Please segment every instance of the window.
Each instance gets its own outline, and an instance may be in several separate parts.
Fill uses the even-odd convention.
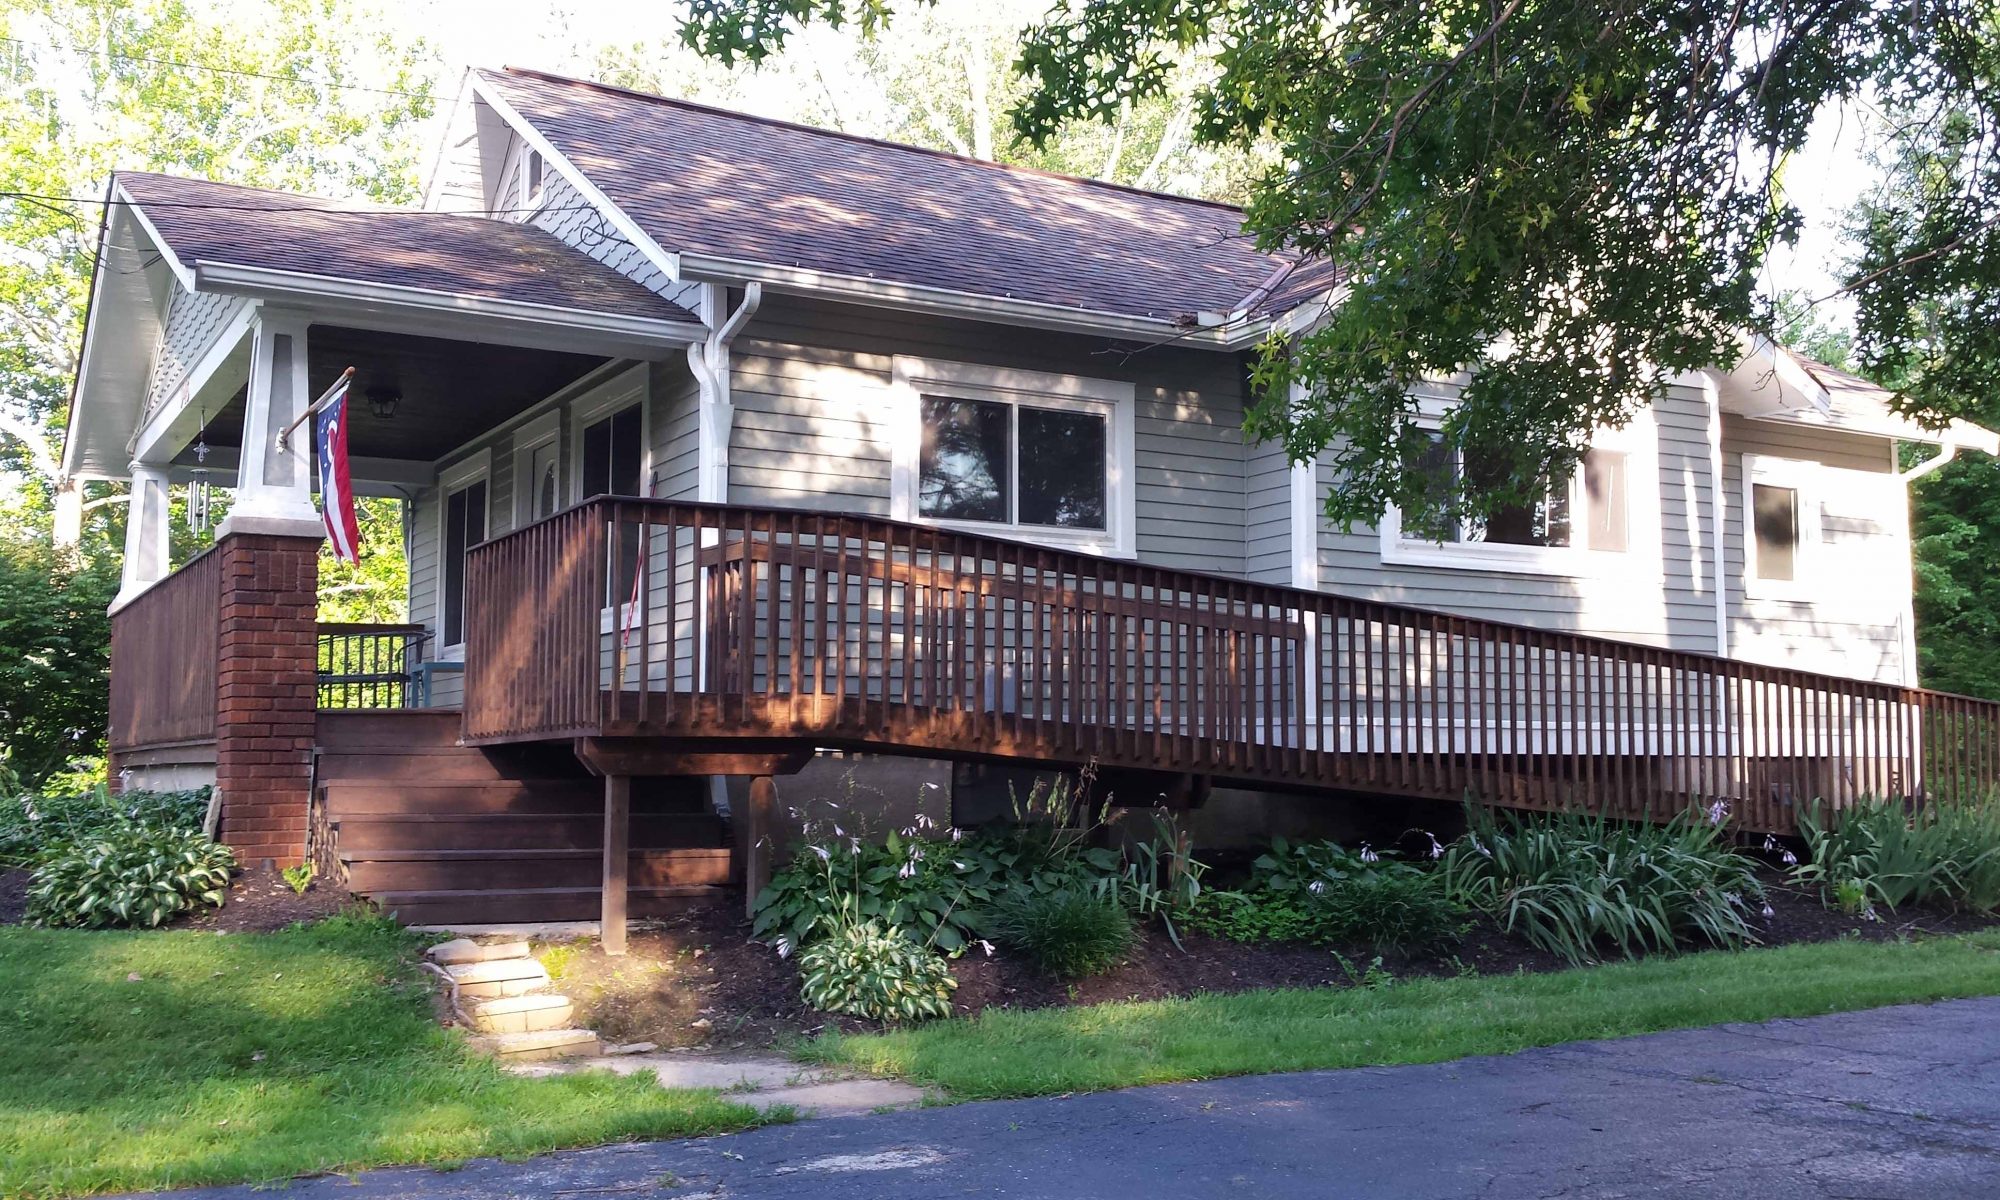
[[[1813,572],[1822,538],[1817,464],[1745,454],[1743,503],[1746,595],[1790,599],[1809,598]]]
[[[560,454],[560,412],[551,411],[525,424],[515,433],[513,441],[513,525],[518,528],[554,515],[563,505],[564,495],[561,485]]]
[[[1624,554],[1631,546],[1632,455],[1625,449],[1595,447],[1587,451],[1576,475],[1527,503],[1512,504],[1485,515],[1469,515],[1434,526],[1419,527],[1392,508],[1385,516],[1382,532],[1384,561],[1572,574],[1584,568],[1583,551]],[[1506,464],[1448,448],[1439,434],[1433,432],[1410,464],[1413,470],[1431,481],[1430,490],[1440,498],[1454,495],[1462,481],[1479,485],[1499,477]]]
[[[545,162],[540,152],[531,149],[526,152],[522,164],[522,187],[523,207],[532,208],[539,205],[543,199],[545,187]]]
[[[644,495],[644,437],[643,404],[633,403],[612,413],[585,421],[580,438],[579,500],[601,495],[633,497]],[[639,552],[639,525],[620,525],[615,572],[607,582],[606,606],[611,607],[626,602],[634,593]]]
[[[895,366],[899,412],[893,468],[893,510],[897,518],[955,525],[1106,554],[1131,554],[1133,516],[1130,477],[1134,391],[1132,384],[898,357]]]
[[[439,615],[440,641],[445,647],[458,648],[464,644],[465,572],[467,552],[487,538],[487,482],[482,472],[456,488],[447,483],[443,511],[440,611]]]

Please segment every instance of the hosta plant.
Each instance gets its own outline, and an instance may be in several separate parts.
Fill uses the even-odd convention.
[[[195,831],[134,822],[106,830],[51,857],[34,871],[28,895],[28,916],[42,924],[91,927],[118,926],[156,927],[184,913],[221,905],[234,860],[230,850]]]
[[[887,1022],[905,1022],[951,1015],[951,995],[957,986],[944,958],[876,920],[843,924],[807,947],[798,958],[803,1000],[816,1010]]]

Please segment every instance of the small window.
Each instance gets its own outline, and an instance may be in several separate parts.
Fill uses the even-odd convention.
[[[1004,402],[927,395],[922,398],[922,437],[918,513],[929,518],[1098,531],[1107,529],[1106,455],[1108,442],[1107,419],[1102,413],[1054,410]]]
[[[1626,452],[1593,448],[1584,457],[1582,475],[1586,521],[1586,547],[1592,551],[1625,552],[1629,547],[1628,510],[1628,465]]]
[[[539,151],[529,150],[523,162],[523,191],[524,204],[529,207],[539,205],[543,198],[545,165],[543,157]]]
[[[465,582],[466,555],[470,549],[486,540],[487,484],[482,478],[449,493],[444,508],[441,615],[442,643],[447,646],[460,646],[464,640]]]
[[[554,515],[560,503],[558,471],[558,448],[555,439],[550,439],[535,445],[529,453],[524,486],[530,491],[530,519],[538,520]]]
[[[1762,483],[1752,483],[1755,572],[1759,579],[1777,581],[1792,581],[1796,579],[1799,542],[1799,495],[1797,489]]]

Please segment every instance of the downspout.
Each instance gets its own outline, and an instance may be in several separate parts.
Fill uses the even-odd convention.
[[[717,283],[704,284],[700,315],[711,332],[700,342],[687,346],[688,363],[698,385],[698,501],[721,503],[727,500],[729,444],[734,420],[730,389],[730,345],[761,305],[761,282],[747,282],[741,302],[725,319],[721,313],[726,303],[726,286]]]
[[[1940,453],[1896,475],[1898,482],[1904,486],[1905,517],[1904,526],[1911,556],[1911,586],[1905,591],[1905,602],[1897,618],[1901,627],[1900,648],[1903,663],[1902,682],[1906,687],[1919,686],[1916,635],[1914,624],[1914,539],[1910,536],[1908,486],[1940,469],[1955,459],[1958,447],[1955,442],[1943,442]],[[1891,455],[1896,454],[1892,445]]]

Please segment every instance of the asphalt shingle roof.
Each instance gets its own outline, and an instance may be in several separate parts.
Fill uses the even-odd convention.
[[[202,262],[303,273],[480,298],[525,302],[601,313],[694,322],[692,313],[534,227],[490,218],[375,207],[362,202],[320,198],[147,173],[119,173],[117,180],[178,259],[191,268]]]
[[[587,82],[513,69],[479,76],[663,249],[1116,314],[1176,320],[1198,312],[1228,312],[1259,296],[1270,297],[1286,259],[1258,251],[1241,231],[1241,211],[1232,206],[1061,176],[769,120]]]

